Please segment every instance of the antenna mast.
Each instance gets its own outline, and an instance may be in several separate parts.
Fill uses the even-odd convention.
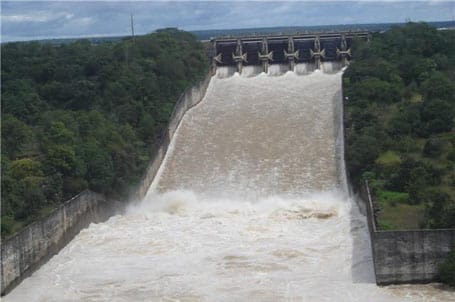
[[[131,20],[131,30],[132,38],[133,42],[135,42],[135,38],[134,27],[134,22],[133,15],[132,13],[130,14]]]

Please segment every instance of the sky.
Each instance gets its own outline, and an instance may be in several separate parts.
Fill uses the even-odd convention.
[[[130,13],[134,15],[135,33],[145,34],[164,27],[176,27],[186,30],[222,29],[287,26],[300,26],[369,23],[403,22],[407,20],[418,21],[446,21],[455,19],[455,0],[449,1],[438,0],[424,1],[292,1],[5,1],[1,1],[1,42],[11,41],[56,38],[107,36],[121,36],[131,34]]]

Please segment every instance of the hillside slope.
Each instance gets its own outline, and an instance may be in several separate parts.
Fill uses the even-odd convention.
[[[87,188],[116,197],[125,197],[144,172],[160,133],[167,122],[176,100],[186,87],[200,79],[207,69],[208,63],[202,44],[191,34],[172,29],[115,43],[90,44],[86,39],[63,45],[42,44],[37,42],[2,44],[1,88],[2,106],[2,204],[2,237],[17,231],[24,225],[43,215],[61,202]]]
[[[404,27],[392,29],[382,34],[375,34],[370,43],[357,43],[354,48],[355,60],[344,74],[344,89],[346,113],[347,141],[346,152],[347,166],[353,182],[357,185],[365,179],[369,180],[376,204],[379,208],[379,223],[382,229],[435,228],[444,228],[455,227],[455,135],[453,131],[454,123],[455,99],[455,31],[439,31],[422,23],[409,23]]]

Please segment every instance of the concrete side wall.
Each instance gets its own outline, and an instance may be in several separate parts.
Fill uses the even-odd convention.
[[[367,219],[368,226],[371,236],[373,236],[373,234],[377,232],[376,215],[374,208],[373,202],[368,184],[368,182],[365,182],[365,185],[360,188],[358,193],[360,197],[359,207],[360,207],[363,214],[366,215]]]
[[[373,202],[369,191],[368,182],[359,191],[360,196],[364,203],[370,232],[376,283],[381,285],[405,283],[422,283],[435,281],[438,270],[438,265],[446,259],[451,248],[455,247],[455,229],[423,230],[411,230],[381,231],[376,229],[376,222],[374,213]]]
[[[438,270],[438,266],[446,257],[455,243],[455,229],[449,230],[427,230],[405,231],[379,231],[375,233],[372,245],[374,252],[374,261],[376,276],[376,283],[381,284],[404,283],[430,282],[436,279]]]
[[[210,82],[210,80],[214,73],[213,68],[210,71],[202,81],[185,91],[179,98],[171,115],[167,129],[161,138],[158,149],[152,159],[140,184],[133,197],[137,201],[141,200],[146,194],[166,154],[169,145],[179,125],[181,120],[186,112],[201,101],[205,95],[207,89]]]
[[[84,191],[73,198],[67,201],[54,211],[47,217],[28,226],[19,233],[1,243],[1,294],[5,294],[54,255],[79,233],[80,230],[86,227],[93,222],[99,222],[107,220],[111,215],[115,214],[115,209],[119,207],[119,203],[112,201],[107,201],[104,196],[90,191]]]

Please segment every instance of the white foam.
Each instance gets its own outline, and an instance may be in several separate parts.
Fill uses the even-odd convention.
[[[224,78],[229,77],[234,75],[236,71],[236,67],[231,66],[227,66],[225,67],[218,67],[216,71],[216,77],[220,78]]]
[[[241,76],[244,77],[251,77],[259,75],[262,71],[262,66],[259,66],[253,65],[251,66],[243,66]]]
[[[295,72],[300,75],[306,75],[310,73],[315,71],[315,65],[311,63],[312,64],[306,63],[299,63],[301,64],[296,64],[295,68]]]
[[[268,68],[268,75],[271,76],[279,76],[285,74],[288,70],[289,72],[289,65],[285,64],[270,64]]]

